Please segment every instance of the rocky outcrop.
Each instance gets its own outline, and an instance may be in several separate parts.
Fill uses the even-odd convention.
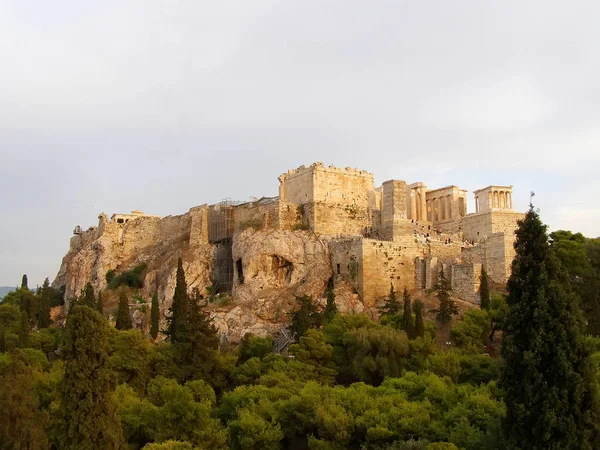
[[[100,225],[72,238],[70,250],[64,258],[59,272],[52,285],[58,287],[65,284],[67,299],[79,295],[87,282],[91,282],[96,292],[106,288],[106,273],[110,270],[122,272],[143,263],[147,266],[140,294],[148,300],[156,290],[161,303],[162,317],[164,322],[174,292],[177,261],[182,256],[189,292],[197,289],[204,294],[208,293],[207,288],[212,285],[216,246],[208,242],[206,228],[205,213],[200,206],[183,215],[163,218],[141,217],[120,225],[100,215]],[[328,241],[307,231],[261,230],[249,229],[234,234],[232,242],[233,288],[231,296],[221,296],[219,300],[206,306],[218,331],[232,342],[238,342],[247,332],[263,336],[277,331],[289,322],[289,313],[297,307],[296,297],[309,295],[316,303],[324,306],[326,286],[332,274]],[[336,286],[336,302],[341,312],[362,312],[363,305],[351,286],[341,280]],[[147,321],[138,311],[134,322],[141,328]]]

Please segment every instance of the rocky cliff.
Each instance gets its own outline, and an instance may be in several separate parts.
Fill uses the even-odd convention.
[[[189,292],[197,289],[206,296],[213,286],[217,245],[209,243],[208,238],[206,207],[197,207],[182,215],[159,218],[146,216],[133,219],[125,223],[117,223],[103,215],[99,215],[99,225],[73,237],[69,250],[53,283],[55,287],[65,286],[67,299],[79,295],[87,282],[91,282],[96,292],[107,288],[106,273],[110,270],[121,272],[129,270],[142,263],[146,263],[140,295],[148,300],[156,290],[160,299],[163,322],[170,305],[175,286],[175,276],[178,258],[182,257]],[[230,341],[236,342],[248,332],[260,335],[277,332],[281,326],[289,321],[288,313],[296,307],[295,296],[309,295],[315,302],[323,303],[327,282],[332,274],[328,243],[308,231],[256,230],[250,228],[232,235],[232,253],[233,287],[231,296],[223,296],[217,301],[206,306],[220,332],[227,336]],[[362,311],[363,306],[351,287],[343,283],[337,283],[336,289],[338,308],[343,312]]]

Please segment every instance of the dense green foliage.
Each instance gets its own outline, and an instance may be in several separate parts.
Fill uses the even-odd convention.
[[[337,307],[335,301],[335,296],[333,282],[331,279],[328,284],[326,306],[323,313],[323,321],[326,323],[330,322],[338,312]]]
[[[584,325],[577,297],[571,294],[569,281],[558,260],[551,251],[545,228],[532,205],[516,231],[516,256],[512,266],[512,274],[508,281],[508,311],[504,326],[502,353],[506,361],[501,380],[507,411],[504,427],[507,449],[590,449],[599,447],[597,404],[589,363],[588,350],[583,336]]]
[[[573,233],[569,231],[560,230],[550,234],[552,251],[562,264],[563,268],[567,270],[573,291],[579,296],[587,323],[587,329],[588,333],[598,336],[600,335],[600,238],[592,239],[585,238],[581,233]]]
[[[0,308],[0,449],[109,448],[161,450],[233,449],[470,450],[557,448],[597,448],[598,410],[596,395],[600,386],[600,339],[583,335],[584,326],[569,284],[580,297],[578,259],[557,255],[559,236],[549,244],[543,226],[528,216],[517,237],[517,256],[507,295],[491,291],[489,308],[469,309],[449,322],[426,320],[425,303],[405,292],[401,303],[392,288],[379,323],[367,314],[331,314],[335,301],[331,284],[328,288],[329,314],[306,297],[298,298],[298,309],[289,316],[297,341],[283,354],[273,354],[273,338],[247,334],[235,348],[219,345],[219,338],[203,308],[207,301],[197,292],[189,296],[181,259],[178,265],[176,287],[164,342],[158,341],[158,296],[153,295],[149,332],[113,329],[99,311],[100,291],[94,307],[86,307],[86,290],[72,303],[65,328],[45,324],[48,298],[52,305],[59,292],[45,283],[35,294],[24,286],[7,295]],[[455,317],[449,285],[442,275],[437,292],[440,307]],[[590,268],[600,260],[585,240],[585,252]],[[105,313],[121,327],[123,306]],[[504,334],[506,364],[498,355],[499,330]],[[436,335],[451,343],[441,348],[436,345]],[[569,277],[563,274],[555,256],[569,269]]]
[[[118,288],[121,286],[126,286],[131,288],[138,289],[143,287],[143,273],[147,267],[146,263],[142,263],[131,270],[116,274],[114,270],[109,270],[106,275],[106,279],[108,284],[108,288],[113,290]]]
[[[119,296],[118,306],[116,316],[116,328],[119,330],[128,330],[132,329],[132,323],[130,314],[129,303],[126,292],[122,290]]]
[[[437,310],[437,318],[441,323],[446,324],[452,320],[452,317],[458,314],[458,309],[454,301],[451,297],[451,293],[452,289],[450,280],[445,277],[443,268],[442,266],[439,278],[435,288],[437,298],[439,302],[439,306]]]
[[[121,425],[116,412],[116,406],[112,394],[116,386],[114,375],[109,364],[108,323],[98,312],[86,306],[75,306],[69,314],[65,337],[64,356],[65,362],[64,377],[60,389],[61,395],[60,422],[61,438],[59,448],[84,450],[105,449],[119,449],[122,441]]]

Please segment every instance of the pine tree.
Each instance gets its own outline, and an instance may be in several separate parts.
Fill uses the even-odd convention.
[[[446,324],[451,321],[452,317],[458,313],[458,309],[451,297],[450,294],[452,290],[450,281],[445,277],[443,268],[442,266],[440,273],[440,278],[436,286],[437,296],[440,304],[437,310],[437,318],[441,323]]]
[[[156,339],[159,329],[159,304],[157,292],[155,291],[152,296],[151,309],[151,327],[150,334],[152,339]]]
[[[187,286],[181,256],[178,260],[178,264],[176,276],[176,285],[172,303],[169,309],[171,316],[167,318],[168,326],[165,333],[172,343],[187,340],[187,331],[189,298],[187,292]]]
[[[100,291],[98,295],[97,302],[97,310],[102,316],[104,313],[104,308],[102,296],[102,292]]]
[[[415,337],[424,337],[425,333],[423,315],[423,311],[424,305],[421,301],[417,300],[414,302],[415,318],[415,329],[414,333]]]
[[[114,375],[109,365],[109,356],[108,325],[105,319],[96,311],[84,306],[74,305],[67,321],[64,350],[65,368],[61,389],[62,432],[60,439],[60,448],[67,450],[91,450],[100,449],[111,450],[120,448],[123,440],[120,422],[118,418],[112,394],[116,386]]]
[[[124,290],[122,290],[119,297],[119,301],[117,311],[116,324],[116,328],[120,330],[128,330],[132,329],[132,325],[127,295]]]
[[[399,313],[401,309],[401,303],[397,300],[396,295],[393,284],[390,282],[390,293],[388,299],[382,307],[380,308],[381,316],[387,315],[391,316],[395,315]]]
[[[38,325],[40,329],[47,328],[50,324],[50,315],[51,301],[53,294],[52,290],[50,287],[49,280],[50,279],[46,278],[41,288],[39,296],[39,310]]]
[[[482,265],[482,269],[480,277],[480,307],[483,311],[489,309],[490,305],[489,278],[485,269]]]
[[[328,323],[334,318],[338,311],[335,301],[335,296],[333,282],[330,278],[328,283],[327,296],[327,301],[325,309],[323,313],[323,322]]]
[[[412,314],[411,297],[405,286],[403,294],[403,316],[402,321],[404,329],[408,335],[409,339],[414,339],[415,335],[415,326]]]
[[[512,273],[508,281],[507,314],[505,322],[502,352],[505,362],[501,380],[507,412],[503,427],[507,449],[585,449],[600,448],[598,437],[599,418],[595,403],[593,381],[590,376],[590,363],[583,335],[584,325],[577,298],[573,295],[566,275],[550,249],[545,227],[530,204],[530,209],[518,226],[515,245],[516,257],[512,264]]]
[[[88,282],[85,287],[84,290],[80,304],[90,307],[92,309],[96,309],[97,307],[97,302],[95,296],[94,289],[90,282]]]

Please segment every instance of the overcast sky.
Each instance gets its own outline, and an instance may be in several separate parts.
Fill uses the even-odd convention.
[[[514,208],[525,211],[531,190],[536,192],[534,203],[551,229],[572,229],[593,237],[600,235],[600,30],[598,1],[391,1],[324,0],[156,1],[152,0],[54,1],[2,0],[0,8],[0,285],[15,285],[26,272],[32,286],[56,275],[75,225],[96,226],[98,213],[129,212],[132,208],[159,215],[181,214],[196,205],[232,199],[277,195],[279,173],[315,161],[373,171],[377,185],[389,178],[424,182],[431,188],[454,184],[471,191],[493,184],[514,185]],[[469,210],[474,211],[473,194],[469,194]]]

